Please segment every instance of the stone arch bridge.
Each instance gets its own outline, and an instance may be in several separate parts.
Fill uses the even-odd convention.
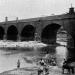
[[[40,40],[46,43],[54,43],[56,40],[56,36],[59,29],[62,28],[68,32],[71,36],[74,41],[74,45],[75,43],[75,14],[74,9],[72,6],[69,10],[69,12],[65,14],[60,15],[56,15],[50,16],[42,17],[27,19],[17,20],[19,19],[12,21],[8,21],[6,17],[6,19],[5,22],[1,22],[0,25],[0,38],[1,40],[4,39],[16,41],[18,40],[22,41],[33,40],[37,39],[35,40]]]

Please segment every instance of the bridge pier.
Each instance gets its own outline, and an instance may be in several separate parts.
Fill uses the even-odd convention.
[[[5,32],[3,38],[3,40],[7,40],[7,27],[5,23]]]
[[[3,39],[3,40],[7,40],[7,34],[4,34]]]
[[[21,41],[21,37],[19,33],[17,36],[17,41]]]
[[[41,41],[41,36],[37,33],[35,33],[34,37],[34,41]]]
[[[69,39],[68,44],[68,48],[67,46],[68,50],[68,53],[67,58],[71,58],[75,58],[75,37],[73,35],[72,37],[74,38]],[[73,59],[73,60],[74,60],[75,59]]]

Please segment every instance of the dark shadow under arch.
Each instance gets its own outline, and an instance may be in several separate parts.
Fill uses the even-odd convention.
[[[31,25],[26,25],[23,29],[21,33],[21,34],[22,39],[20,40],[25,41],[34,40],[34,38],[35,28]]]
[[[7,31],[7,40],[11,40],[16,41],[17,39],[18,32],[17,28],[13,25],[9,27]]]
[[[0,40],[3,40],[4,32],[4,28],[0,26]]]
[[[47,43],[51,43],[52,44],[56,42],[56,35],[58,30],[61,26],[57,24],[53,24],[55,23],[51,24],[50,24],[46,26],[43,30],[41,34],[42,42]]]

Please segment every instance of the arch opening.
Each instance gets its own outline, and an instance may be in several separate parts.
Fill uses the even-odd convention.
[[[57,24],[50,24],[46,26],[43,30],[41,35],[42,41],[42,42],[50,44],[52,44],[56,43],[56,35],[58,30],[61,26]]]
[[[67,38],[68,33],[67,32],[63,27],[62,25],[58,30],[57,33],[56,38],[56,42],[62,45],[67,45],[67,41],[68,37]]]
[[[62,45],[65,45],[69,47],[74,47],[74,41],[73,37],[68,31],[63,28],[63,26],[60,26],[62,27],[58,30],[57,35],[57,41],[62,42],[63,42]],[[65,43],[67,44],[64,44]]]
[[[58,31],[57,34],[57,43],[59,43],[61,45],[65,45],[65,48],[67,48],[66,59],[69,59],[67,60],[72,59],[71,61],[75,60],[75,59],[72,58],[75,58],[75,51],[74,46],[75,48],[75,42],[74,37],[72,33],[71,34],[69,30],[68,32],[68,30],[63,28],[62,26]]]
[[[4,31],[3,27],[0,26],[0,40],[3,40],[4,35]]]
[[[9,40],[16,41],[17,39],[18,32],[17,28],[13,25],[9,27],[7,31],[7,40]]]
[[[31,25],[26,25],[23,29],[21,33],[21,37],[22,39],[20,40],[25,41],[29,41],[32,40],[30,41],[34,40],[34,38],[35,28]]]

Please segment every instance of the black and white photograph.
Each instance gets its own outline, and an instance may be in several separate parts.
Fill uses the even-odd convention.
[[[0,0],[0,75],[75,75],[75,0]]]

